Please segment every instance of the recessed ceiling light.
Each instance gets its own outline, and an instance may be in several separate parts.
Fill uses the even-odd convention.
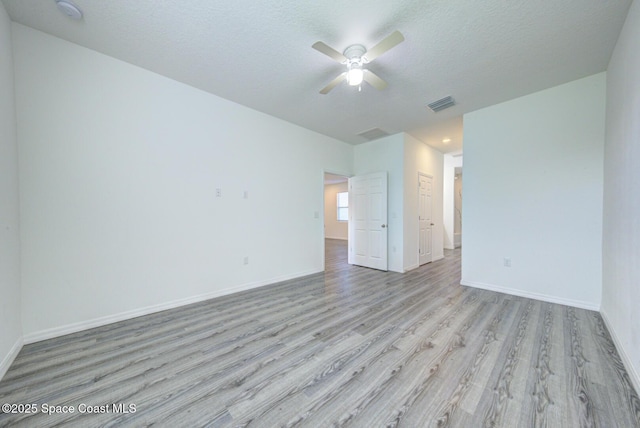
[[[442,141],[442,143],[447,144],[451,142],[451,139],[449,138],[444,138]]]
[[[56,4],[58,9],[64,14],[69,17],[73,19],[78,20],[82,19],[82,13],[80,9],[75,5],[69,1],[65,0],[56,0]]]

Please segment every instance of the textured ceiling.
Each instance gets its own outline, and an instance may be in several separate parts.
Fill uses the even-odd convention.
[[[391,134],[403,131],[445,152],[461,150],[461,114],[605,70],[630,4],[632,0],[429,0],[353,0],[348,2],[333,0],[318,2],[295,0],[190,0],[172,1],[150,0],[73,0],[84,11],[83,21],[73,21],[57,11],[54,0],[3,0],[10,17],[15,21],[182,82],[318,132],[356,145],[367,140],[356,134],[377,127]],[[342,71],[341,66],[310,47],[320,40],[340,51],[357,42],[369,48],[395,30],[401,31],[406,40],[368,66],[390,85],[381,92],[364,83],[361,93],[343,83],[325,96],[317,92]],[[430,112],[424,105],[447,95],[452,95],[458,105],[439,113]],[[445,146],[442,141],[446,136],[453,140]]]

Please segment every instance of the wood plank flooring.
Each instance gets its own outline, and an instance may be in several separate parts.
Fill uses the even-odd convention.
[[[75,413],[37,414],[0,414],[0,426],[48,427],[57,426],[314,427],[640,427],[640,402],[599,313],[460,286],[460,251],[448,252],[445,258],[403,275],[346,265],[346,243],[328,239],[326,272],[25,346],[0,384],[0,403],[26,403],[74,406]],[[80,413],[81,405],[103,406],[109,413]]]

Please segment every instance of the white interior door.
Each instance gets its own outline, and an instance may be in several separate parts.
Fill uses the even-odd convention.
[[[418,215],[419,219],[419,264],[422,265],[433,261],[432,250],[432,230],[434,226],[432,216],[432,178],[423,174],[419,174],[419,211]]]
[[[382,172],[349,178],[349,213],[348,234],[349,244],[348,263],[386,271],[388,267],[387,250],[387,172]]]

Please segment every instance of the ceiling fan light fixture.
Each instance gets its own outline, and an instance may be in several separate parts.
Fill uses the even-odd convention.
[[[361,84],[365,81],[370,85],[379,90],[385,89],[389,84],[379,77],[372,71],[363,69],[363,65],[369,63],[395,46],[405,39],[399,31],[395,31],[376,45],[369,51],[362,45],[357,44],[348,46],[342,54],[324,43],[320,41],[313,44],[312,48],[326,55],[337,62],[347,66],[347,70],[343,72],[322,89],[319,92],[324,95],[328,93],[345,80],[349,86],[357,86],[359,91],[362,88]]]
[[[347,73],[346,79],[348,84],[351,86],[360,86],[364,79],[364,72],[361,66],[352,66]]]

